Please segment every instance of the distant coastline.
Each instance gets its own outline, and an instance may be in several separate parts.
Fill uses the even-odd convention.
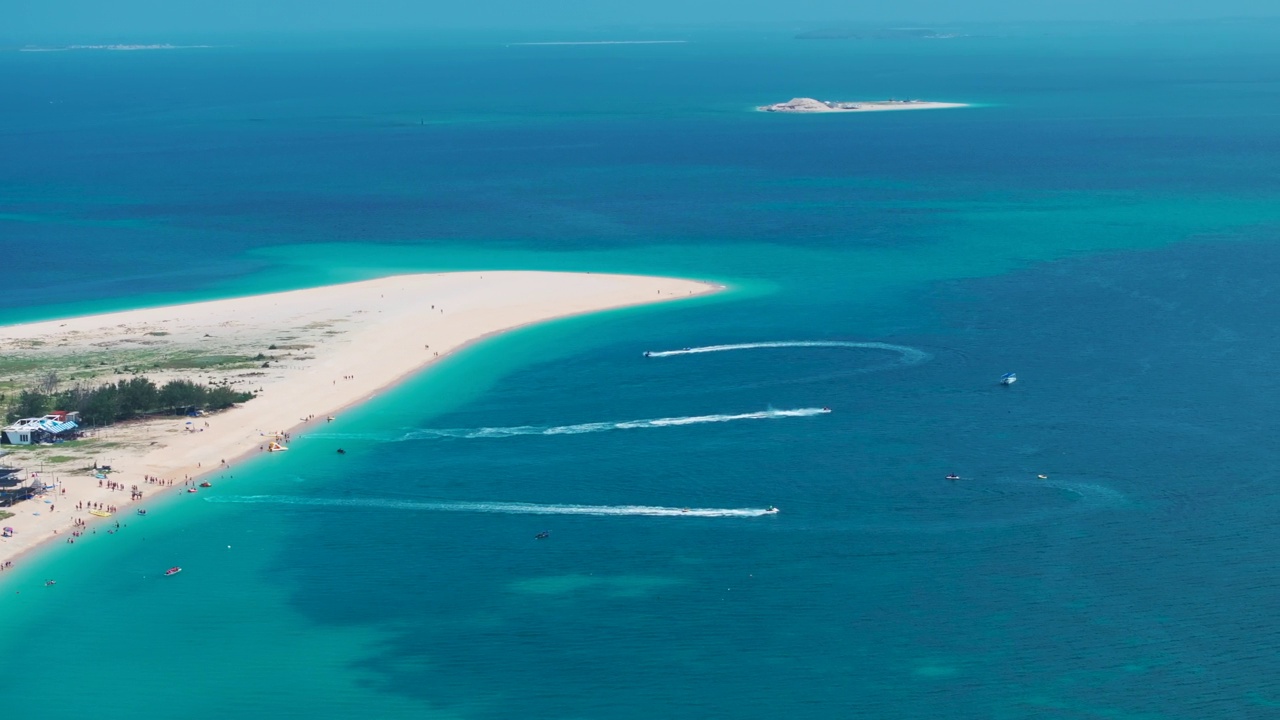
[[[942,109],[968,107],[967,103],[957,103],[914,100],[846,101],[823,101],[812,98],[800,97],[785,102],[757,107],[757,111],[779,113],[800,113],[863,112],[907,110]]]
[[[928,28],[883,28],[872,30],[840,29],[826,29],[807,31],[795,35],[793,39],[804,40],[928,40],[949,39],[969,37],[966,33],[941,31]]]
[[[53,47],[27,46],[18,49],[19,52],[58,52],[80,50],[126,51],[168,50],[189,49],[204,49],[218,47],[213,45],[175,45],[167,43],[163,44],[114,44],[57,46]]]
[[[597,41],[553,41],[508,43],[507,46],[542,46],[565,45],[641,45],[664,44],[683,44],[689,42],[685,40],[599,40]]]

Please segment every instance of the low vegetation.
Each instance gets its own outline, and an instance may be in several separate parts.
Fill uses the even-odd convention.
[[[9,409],[8,418],[10,422],[19,418],[43,416],[56,409],[79,412],[82,425],[102,426],[148,415],[166,413],[178,414],[191,409],[223,409],[252,398],[254,393],[238,391],[226,386],[208,386],[185,380],[173,380],[160,387],[145,377],[136,377],[96,386],[78,385],[64,391],[56,391],[52,388],[23,390]]]

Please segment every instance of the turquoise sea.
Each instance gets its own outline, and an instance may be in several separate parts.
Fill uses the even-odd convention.
[[[1179,26],[990,27],[950,41],[792,41],[796,29],[652,32],[691,40],[679,45],[517,46],[517,40],[601,39],[597,36],[463,36],[313,41],[232,38],[215,48],[153,52],[0,52],[0,226],[8,322],[259,292],[407,272],[465,268],[532,268],[650,273],[717,279],[733,289],[716,297],[549,323],[485,341],[294,443],[294,452],[247,462],[205,494],[171,498],[116,533],[53,549],[0,578],[0,693],[11,718],[244,718],[1259,718],[1280,716],[1278,550],[1280,313],[1280,23],[1240,22]],[[754,114],[752,106],[800,95],[837,99],[909,97],[976,103],[965,110],[803,117]],[[642,352],[765,342],[797,344],[644,358]]]

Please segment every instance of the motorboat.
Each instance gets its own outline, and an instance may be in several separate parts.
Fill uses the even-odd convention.
[[[1002,375],[1000,379],[1000,384],[1007,386],[1014,384],[1017,380],[1016,373],[1007,373]]]
[[[165,571],[164,574],[166,576],[170,576],[175,575],[181,572],[183,568],[176,566],[174,566]]]
[[[953,481],[961,479],[959,478],[961,477],[956,474],[952,473],[946,476],[946,479]]]

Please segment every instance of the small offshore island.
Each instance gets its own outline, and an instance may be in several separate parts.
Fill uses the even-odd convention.
[[[918,100],[849,101],[823,101],[811,98],[794,98],[789,101],[758,107],[757,110],[767,112],[804,113],[845,112],[866,112],[877,111],[939,109],[969,107],[964,103],[933,102]]]

